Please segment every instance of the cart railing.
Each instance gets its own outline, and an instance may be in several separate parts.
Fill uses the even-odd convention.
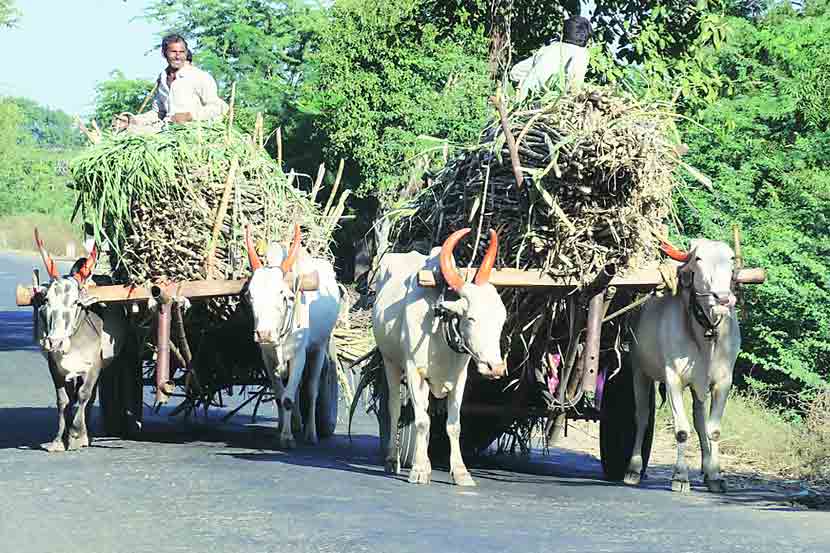
[[[574,278],[561,278],[553,277],[540,270],[501,269],[492,271],[489,278],[489,282],[498,288],[526,288],[530,289],[547,288],[573,289],[577,287],[578,283]],[[664,280],[659,269],[654,267],[637,270],[626,276],[614,276],[607,285],[621,288],[648,289],[664,285]],[[736,271],[736,284],[759,284],[764,282],[766,278],[766,271],[762,268],[746,268]],[[418,276],[419,285],[423,287],[436,287],[440,281],[440,271],[420,270]],[[471,281],[479,268],[463,268],[458,270],[465,281]]]

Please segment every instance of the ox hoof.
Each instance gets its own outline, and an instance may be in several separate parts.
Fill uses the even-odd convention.
[[[686,480],[673,479],[671,486],[673,492],[686,493],[690,492],[690,481]]]
[[[74,451],[89,446],[89,440],[87,435],[81,435],[83,436],[74,437],[70,436],[67,449],[70,451]]]
[[[465,470],[466,471],[456,471],[451,473],[455,485],[467,487],[475,487],[476,484],[469,472]]]
[[[292,449],[296,448],[296,441],[293,436],[291,437],[282,437],[280,441],[280,446],[285,449]]]
[[[320,442],[316,433],[313,434],[309,433],[304,436],[304,440],[309,444],[314,445],[316,445]]]
[[[641,482],[641,475],[639,471],[627,471],[624,477],[624,483],[628,485],[634,486],[638,486]]]
[[[40,446],[46,451],[52,453],[58,452],[62,452],[66,451],[66,448],[62,440],[63,439],[56,439],[51,442],[45,443]]]
[[[725,480],[721,479],[709,479],[708,477],[704,477],[704,482],[707,487],[708,491],[715,493],[725,493],[727,490],[727,486]]]
[[[431,478],[431,470],[415,468],[413,468],[410,472],[408,482],[415,484],[430,484]]]
[[[385,460],[384,470],[386,474],[392,474],[396,475],[400,474],[400,462],[397,459],[393,460]]]

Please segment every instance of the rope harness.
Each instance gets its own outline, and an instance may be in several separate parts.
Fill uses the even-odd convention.
[[[299,318],[299,314],[302,304],[302,294],[300,290],[300,278],[297,276],[289,289],[290,293],[284,296],[283,299],[287,316],[283,318],[283,323],[279,333],[279,338],[277,343],[282,344],[288,337],[294,328],[294,321]],[[293,305],[290,303],[293,299]]]
[[[457,294],[446,286],[441,286],[441,291],[439,295],[438,300],[433,308],[433,315],[440,320],[444,336],[447,343],[452,350],[457,353],[470,355],[476,363],[482,364],[483,362],[472,350],[464,338],[460,331],[460,324],[461,316],[454,312],[445,308],[442,304],[446,299],[446,295],[450,293],[457,298]]]
[[[690,276],[686,279],[682,274],[679,279],[681,288],[685,288],[690,291],[688,309],[690,315],[704,330],[704,339],[717,340],[717,335],[716,331],[725,318],[725,315],[720,315],[714,319],[710,317],[706,310],[699,302],[699,298],[713,297],[718,302],[721,298],[716,292],[699,292],[695,287],[695,271],[684,273]],[[737,270],[733,270],[730,288],[730,294],[734,288],[736,281]]]

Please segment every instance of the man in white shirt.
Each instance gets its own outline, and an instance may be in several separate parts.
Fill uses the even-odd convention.
[[[169,66],[160,74],[156,84],[156,92],[151,106],[151,110],[145,113],[120,119],[117,126],[123,128],[129,125],[150,125],[161,122],[185,123],[191,121],[210,121],[220,118],[228,109],[227,103],[218,96],[216,83],[212,76],[189,63],[189,50],[185,39],[179,35],[173,34],[164,38],[162,42],[162,54]]]
[[[587,46],[591,33],[591,25],[589,20],[583,17],[574,17],[565,21],[562,41],[552,43],[539,49],[534,55],[516,64],[510,72],[511,79],[519,83],[518,100],[524,100],[529,93],[538,91],[547,86],[557,86],[562,90],[576,90],[581,86],[588,67],[589,57]]]

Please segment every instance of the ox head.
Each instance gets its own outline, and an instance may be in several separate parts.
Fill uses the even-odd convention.
[[[295,225],[292,243],[287,252],[278,244],[270,244],[266,257],[267,264],[263,264],[257,253],[252,240],[250,227],[246,229],[246,248],[253,273],[248,285],[246,295],[252,307],[254,321],[254,341],[260,344],[278,344],[286,333],[296,293],[285,279],[294,265],[300,248],[301,236],[299,225]]]
[[[37,304],[38,324],[42,329],[41,347],[48,352],[67,353],[71,346],[71,338],[81,323],[85,309],[95,300],[86,293],[85,284],[91,275],[97,259],[97,248],[93,245],[90,255],[86,258],[81,258],[76,261],[68,276],[60,276],[55,263],[47,251],[35,228],[35,242],[40,252],[50,280],[44,291],[38,294],[39,300]]]
[[[664,242],[661,248],[671,258],[682,263],[678,270],[681,287],[689,290],[694,301],[699,305],[710,321],[718,321],[730,314],[736,303],[736,298],[733,291],[735,264],[735,255],[732,249],[724,242],[701,239],[691,240],[690,250],[686,253]]]
[[[506,310],[502,300],[495,287],[489,283],[489,276],[495,262],[498,250],[498,237],[495,231],[489,230],[490,244],[473,283],[466,283],[454,266],[453,252],[458,242],[472,229],[466,228],[451,234],[442,246],[439,256],[440,269],[446,284],[460,296],[458,300],[441,302],[440,307],[458,316],[459,320],[459,331],[466,347],[476,362],[479,373],[487,378],[495,379],[506,375],[506,365],[500,349],[501,335],[506,318]]]

